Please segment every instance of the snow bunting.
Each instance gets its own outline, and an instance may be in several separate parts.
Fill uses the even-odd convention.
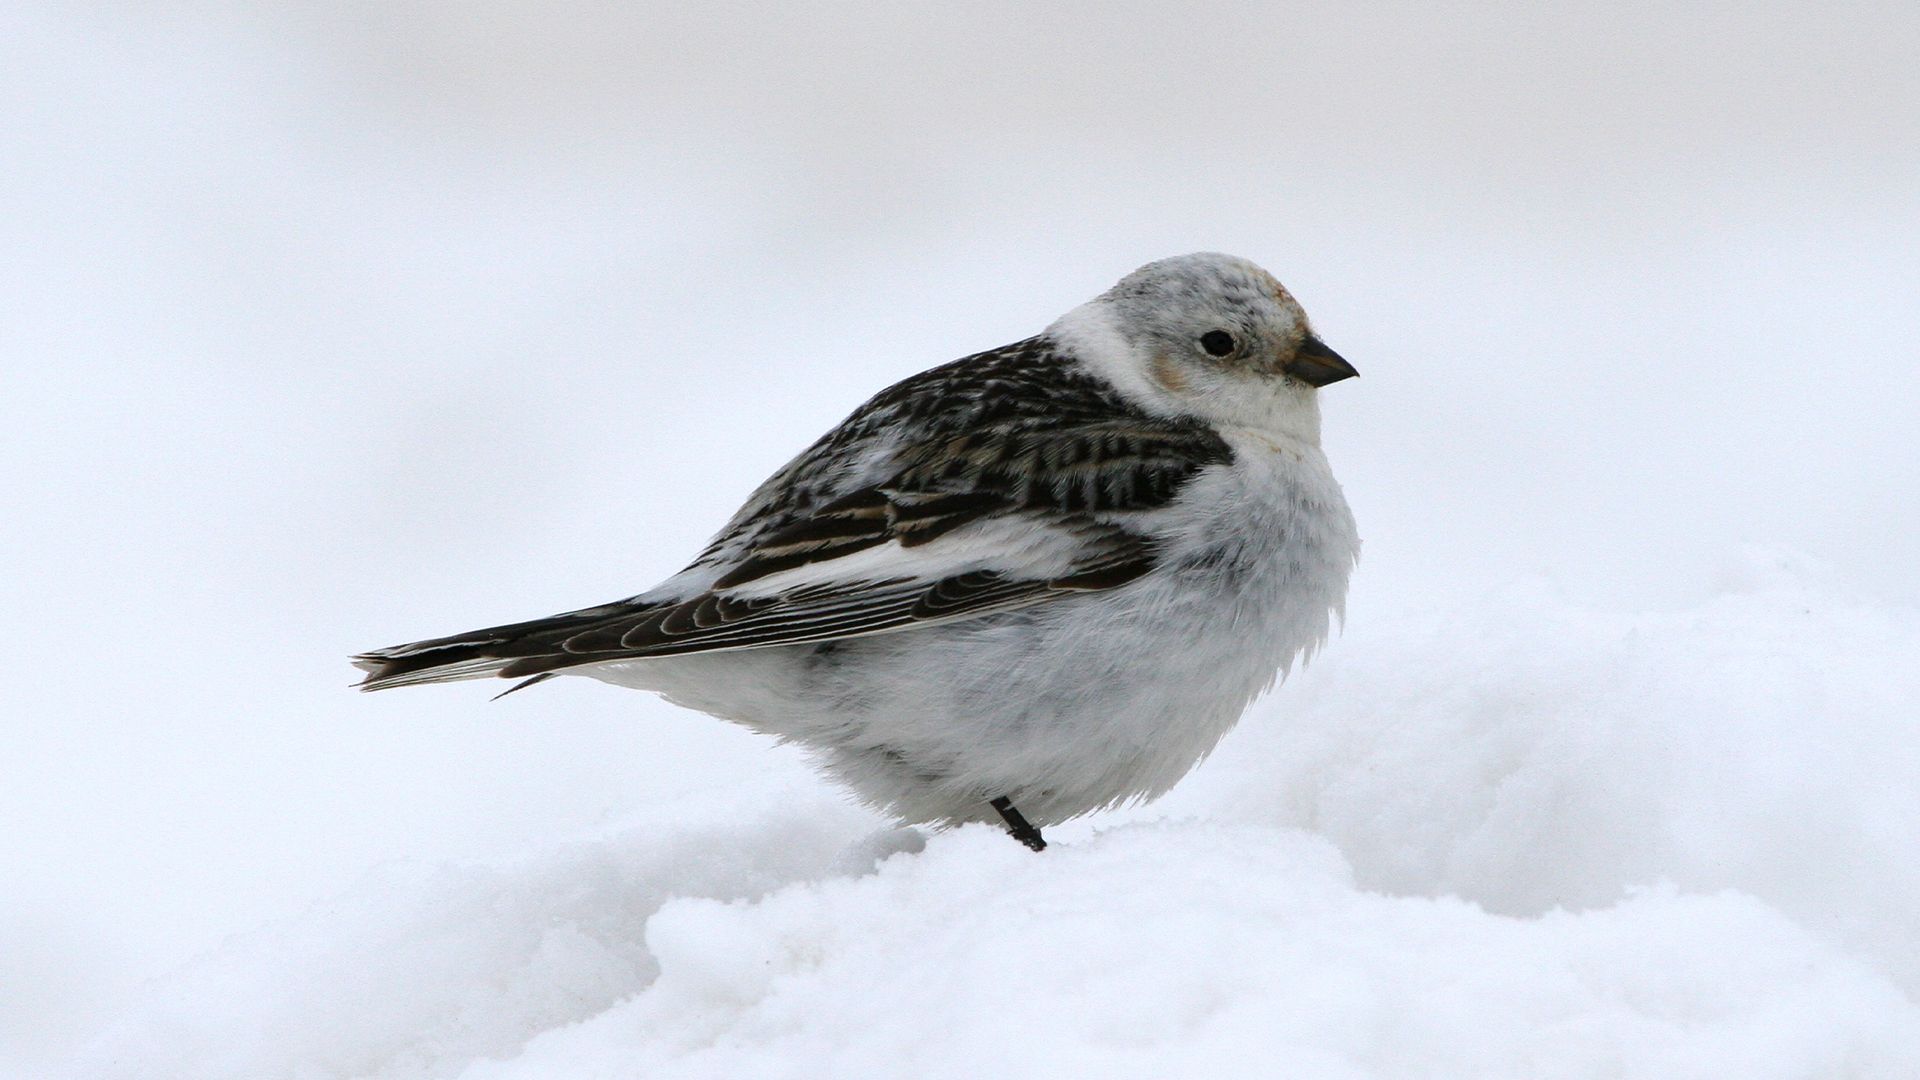
[[[1357,373],[1313,333],[1297,301],[1268,273],[1245,259],[1206,252],[1149,263],[1034,337],[923,372],[882,391],[765,482],[687,568],[648,592],[598,607],[360,654],[364,690],[493,676],[536,682],[563,673],[631,687],[799,744],[864,801],[906,823],[952,824],[997,818],[1030,848],[1044,847],[1038,827],[1164,792],[1208,753],[1254,699],[1301,655],[1318,649],[1340,611],[1359,545],[1353,519],[1321,449],[1317,389]]]

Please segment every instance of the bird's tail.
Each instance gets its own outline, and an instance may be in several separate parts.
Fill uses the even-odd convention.
[[[608,605],[520,623],[503,625],[447,637],[425,640],[353,655],[352,663],[368,674],[356,687],[365,691],[491,677],[515,677],[533,674],[536,681],[563,667],[604,659],[585,655],[570,657],[561,643],[574,634],[606,623],[610,616],[635,610],[630,605]]]

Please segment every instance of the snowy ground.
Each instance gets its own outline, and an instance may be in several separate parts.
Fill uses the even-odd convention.
[[[1207,767],[1159,807],[1058,830],[1054,847],[1036,856],[986,827],[929,836],[886,832],[802,776],[742,782],[746,793],[654,807],[619,825],[530,847],[515,857],[390,868],[305,913],[240,937],[151,990],[87,1055],[85,1076],[402,1078],[983,1076],[1596,1077],[1910,1077],[1920,1070],[1920,747],[1913,738],[1920,679],[1920,614],[1860,606],[1791,555],[1749,551],[1710,598],[1671,613],[1603,615],[1527,587],[1354,631],[1246,723]]]
[[[1920,200],[1920,9],[1896,4],[1835,17],[1794,6],[1191,4],[1167,15],[1066,5],[555,5],[518,0],[112,6],[22,0],[0,14],[0,492],[0,647],[11,663],[0,733],[0,1074],[92,1080],[755,1076],[1914,1077],[1920,1066],[1920,512]],[[1164,801],[1063,826],[1039,857],[986,830],[897,835],[817,780],[797,753],[632,693],[567,679],[488,705],[486,687],[353,695],[348,652],[626,596],[675,571],[749,488],[877,387],[938,361],[1024,336],[1148,258],[1211,247],[1269,264],[1364,375],[1327,393],[1325,441],[1367,540],[1345,631]]]

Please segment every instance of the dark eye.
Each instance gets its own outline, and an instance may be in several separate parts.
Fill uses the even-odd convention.
[[[1235,340],[1230,333],[1220,330],[1214,330],[1206,333],[1199,338],[1202,348],[1210,355],[1216,357],[1222,357],[1231,353],[1235,347]]]

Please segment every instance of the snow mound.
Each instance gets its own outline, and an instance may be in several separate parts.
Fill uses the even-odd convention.
[[[816,793],[798,813],[776,808],[772,798],[721,800],[658,814],[646,829],[573,841],[514,860],[384,868],[346,895],[312,909],[304,918],[230,941],[222,951],[153,990],[148,1000],[117,1023],[81,1063],[80,1075],[139,1077],[435,1077],[456,1075],[458,1063],[512,1053],[539,1032],[591,1018],[646,985],[660,970],[642,935],[649,916],[674,897],[752,897],[829,872],[846,838],[868,819]],[[699,821],[701,812],[726,824]]]
[[[824,788],[752,790],[511,860],[386,870],[300,920],[255,931],[149,991],[78,1063],[86,1077],[509,1079],[618,1077],[1081,1076],[1904,1078],[1920,1074],[1920,750],[1920,618],[1851,599],[1789,557],[1759,552],[1693,608],[1659,613],[1599,613],[1531,587],[1365,622],[1245,723],[1206,767],[1160,805],[1054,831],[1054,847],[1036,856],[986,827],[941,833],[883,832]]]
[[[1543,586],[1524,586],[1435,614],[1381,620],[1339,642],[1338,660],[1286,690],[1273,714],[1245,722],[1202,783],[1173,793],[1167,811],[1309,829],[1330,838],[1350,860],[1362,887],[1398,894],[1458,895],[1499,913],[1524,915],[1613,904],[1634,887],[1668,883],[1687,891],[1741,890],[1756,895],[1896,978],[1910,994],[1920,987],[1920,744],[1920,612],[1864,602],[1827,583],[1824,570],[1789,552],[1755,547],[1722,574],[1717,592],[1690,608],[1660,613],[1608,613],[1569,605]]]

